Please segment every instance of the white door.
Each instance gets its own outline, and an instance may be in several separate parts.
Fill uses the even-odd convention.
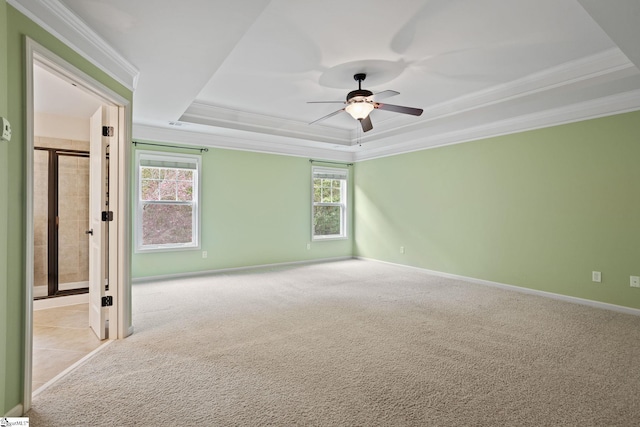
[[[90,230],[89,247],[89,298],[90,302],[89,313],[89,324],[97,336],[101,340],[106,338],[107,309],[102,307],[102,300],[106,293],[107,279],[108,246],[108,221],[103,221],[102,212],[109,211],[107,195],[108,195],[107,151],[111,138],[103,136],[103,126],[111,126],[111,121],[115,121],[116,115],[113,107],[101,106],[90,119],[90,181],[89,204],[89,226]]]

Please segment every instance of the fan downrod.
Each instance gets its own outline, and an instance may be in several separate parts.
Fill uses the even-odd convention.
[[[347,96],[347,103],[351,101],[354,97],[360,97],[362,98],[371,96],[373,94],[371,91],[364,89],[364,91],[361,87],[362,80],[363,82],[366,77],[366,73],[358,73],[354,75],[354,80],[358,81],[358,89],[353,91],[349,92]]]
[[[361,88],[361,82],[365,80],[366,78],[366,74],[364,73],[357,73],[353,76],[354,78],[354,80],[358,81],[359,87],[360,90]]]

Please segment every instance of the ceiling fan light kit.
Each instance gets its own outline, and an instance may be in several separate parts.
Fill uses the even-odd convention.
[[[363,100],[361,101],[353,101],[348,104],[345,108],[346,112],[350,114],[354,119],[359,120],[365,119],[374,108],[373,103]]]
[[[373,128],[369,115],[374,109],[378,109],[418,116],[422,115],[423,109],[379,103],[374,100],[398,95],[399,92],[388,90],[374,94],[373,92],[361,88],[361,83],[366,79],[366,74],[362,73],[358,73],[354,75],[354,80],[358,81],[358,89],[348,93],[345,101],[312,101],[307,103],[342,103],[347,105],[345,107],[318,119],[309,124],[313,124],[331,117],[343,111],[347,112],[355,119],[360,121],[363,131],[366,132]]]

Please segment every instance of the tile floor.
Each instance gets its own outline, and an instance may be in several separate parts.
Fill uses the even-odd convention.
[[[100,346],[103,342],[99,340],[88,326],[89,304],[78,304],[66,306],[33,311],[33,359],[32,390],[35,391],[57,375]]]

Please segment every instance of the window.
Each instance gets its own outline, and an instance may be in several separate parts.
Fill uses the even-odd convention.
[[[136,155],[137,175],[137,210],[136,251],[150,251],[184,249],[199,249],[199,186],[200,156],[192,155],[138,151]]]
[[[347,186],[348,170],[344,169],[312,167],[313,194],[312,219],[312,236],[314,240],[342,238],[347,238],[347,233],[346,221],[347,219]]]

